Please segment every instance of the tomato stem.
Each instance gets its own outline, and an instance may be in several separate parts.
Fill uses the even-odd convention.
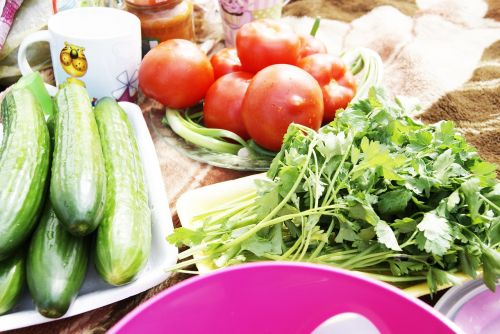
[[[318,15],[315,19],[311,30],[310,33],[311,36],[315,37],[320,25],[320,22],[321,20],[319,16]]]

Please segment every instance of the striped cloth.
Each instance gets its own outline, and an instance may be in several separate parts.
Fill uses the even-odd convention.
[[[3,46],[10,30],[14,20],[15,15],[24,0],[6,0],[3,7],[2,13],[0,17],[0,50]]]

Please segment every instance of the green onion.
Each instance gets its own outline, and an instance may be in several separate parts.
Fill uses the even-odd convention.
[[[312,28],[310,32],[311,37],[312,35],[314,38],[319,28],[320,24],[320,18],[319,16],[315,18]]]
[[[355,49],[344,52],[341,56],[344,61],[350,68],[354,75],[358,74],[362,76],[357,82],[358,85],[356,94],[351,103],[368,97],[369,88],[381,86],[383,77],[383,63],[377,52],[367,48],[357,48]]]
[[[199,146],[212,150],[216,152],[224,153],[237,154],[242,147],[241,145],[233,144],[218,138],[227,137],[230,132],[225,130],[212,129],[202,128],[201,126],[197,127],[194,126],[184,119],[177,110],[167,108],[166,113],[166,118],[171,129],[178,135],[187,141]],[[215,130],[213,131],[204,131],[206,130]],[[237,136],[237,135],[231,133],[232,135]]]

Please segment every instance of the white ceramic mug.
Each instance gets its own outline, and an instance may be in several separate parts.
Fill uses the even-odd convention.
[[[50,18],[48,22],[48,30],[39,31],[25,38],[19,47],[18,58],[18,65],[23,75],[32,72],[31,68],[26,59],[26,51],[30,44],[41,41],[46,41],[50,43],[51,56],[56,83],[60,85],[67,80],[84,83],[91,98],[96,99],[107,96],[111,96],[120,101],[134,101],[137,94],[138,80],[137,73],[141,60],[141,32],[139,19],[134,15],[122,10],[102,7],[90,7],[86,8],[78,8],[59,12]],[[49,92],[53,94],[56,88],[48,85]]]

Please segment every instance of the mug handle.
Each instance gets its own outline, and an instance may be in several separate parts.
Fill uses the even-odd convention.
[[[25,75],[33,72],[33,71],[29,64],[27,60],[27,48],[33,43],[41,41],[45,41],[50,43],[51,39],[51,36],[48,30],[42,30],[34,33],[24,38],[19,47],[18,56],[17,61],[18,59],[18,66],[22,75]],[[45,85],[50,95],[53,96],[57,93],[57,88],[49,84],[45,83]]]

